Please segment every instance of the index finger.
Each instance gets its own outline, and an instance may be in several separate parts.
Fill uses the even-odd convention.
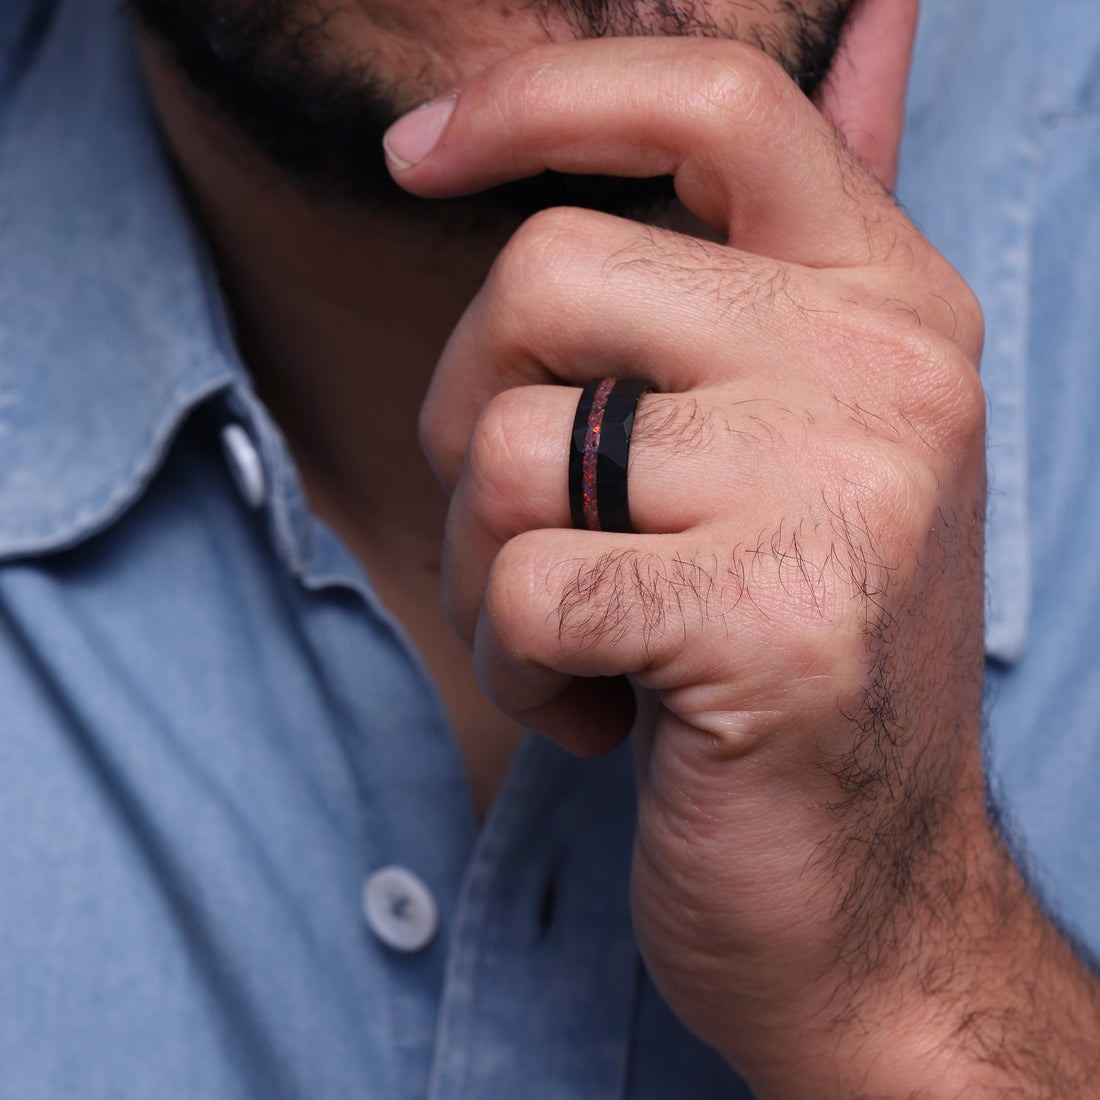
[[[439,197],[466,194],[547,170],[632,177],[672,175],[683,203],[742,249],[815,267],[864,265],[890,255],[901,234],[920,238],[881,186],[848,150],[832,127],[779,66],[758,49],[738,42],[679,38],[618,38],[537,47],[514,55],[466,81],[449,96],[410,113],[392,127],[385,142],[394,179],[414,194]]]

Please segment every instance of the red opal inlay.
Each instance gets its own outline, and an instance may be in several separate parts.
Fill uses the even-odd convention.
[[[594,394],[587,422],[582,467],[582,491],[583,511],[587,529],[591,531],[601,531],[598,513],[597,486],[597,459],[604,416],[609,396],[616,382],[615,378],[605,378],[601,382]]]

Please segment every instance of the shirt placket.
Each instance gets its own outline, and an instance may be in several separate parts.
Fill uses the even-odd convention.
[[[528,1100],[575,1097],[615,1098],[624,1094],[638,967],[629,914],[628,888],[633,816],[633,797],[628,749],[598,762],[580,762],[532,735],[525,741],[469,864],[458,905],[441,1008],[430,1100],[492,1100],[521,1096]]]

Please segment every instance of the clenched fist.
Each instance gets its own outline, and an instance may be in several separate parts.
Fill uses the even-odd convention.
[[[633,730],[639,765],[639,812],[633,884],[636,927],[647,962],[671,1005],[698,1034],[726,1054],[762,1096],[973,1095],[1048,1081],[1048,1052],[1023,1036],[1034,1008],[1096,1026],[1089,984],[1030,900],[986,818],[979,740],[982,672],[984,401],[978,375],[983,323],[971,292],[789,78],[757,49],[730,41],[623,39],[538,48],[503,61],[407,119],[390,136],[391,165],[400,183],[422,196],[457,195],[546,170],[626,176],[673,175],[680,201],[718,237],[711,241],[579,209],[552,209],[529,220],[508,245],[448,344],[422,415],[428,457],[452,492],[443,599],[455,628],[474,646],[482,689],[507,714],[582,754],[606,750]],[[599,376],[633,376],[651,384],[635,420],[628,478],[634,535],[571,530],[567,487],[568,443],[581,386]],[[1025,999],[1012,973],[1029,974]]]

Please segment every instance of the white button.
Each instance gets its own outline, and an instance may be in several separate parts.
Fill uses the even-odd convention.
[[[430,943],[438,930],[439,918],[437,905],[427,886],[411,872],[399,867],[386,867],[372,874],[364,885],[362,900],[364,918],[374,934],[386,945],[398,951],[409,953],[420,951]]]
[[[231,423],[222,428],[221,439],[223,448],[234,482],[245,501],[253,509],[261,508],[266,498],[266,476],[257,448],[243,426],[237,423]]]

